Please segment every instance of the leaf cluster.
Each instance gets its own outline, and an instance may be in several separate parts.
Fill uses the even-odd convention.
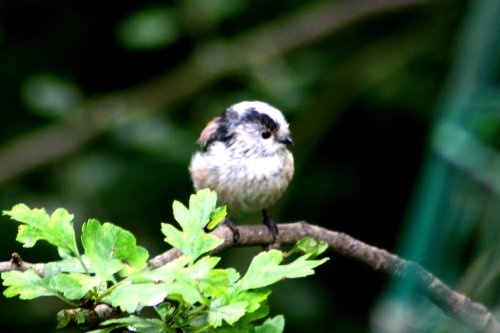
[[[231,268],[217,268],[220,258],[208,254],[224,241],[204,231],[215,227],[226,215],[225,207],[216,207],[216,193],[208,190],[202,190],[190,197],[188,208],[176,200],[173,204],[174,217],[180,226],[180,230],[171,224],[163,223],[161,229],[165,237],[165,241],[182,252],[182,256],[157,269],[148,266],[149,251],[137,244],[133,234],[111,223],[102,223],[95,219],[88,220],[82,227],[81,244],[83,251],[78,249],[73,222],[73,216],[63,209],[58,209],[49,215],[42,209],[32,209],[23,204],[16,205],[4,214],[21,223],[17,237],[24,247],[33,247],[37,241],[46,241],[58,249],[61,260],[44,264],[44,276],[39,276],[34,270],[5,272],[1,274],[6,297],[17,297],[27,300],[44,296],[56,297],[74,307],[90,308],[104,302],[121,311],[121,317],[104,321],[92,332],[110,332],[118,328],[142,332],[283,332],[285,319],[280,315],[269,319],[268,297],[271,293],[269,286],[286,278],[298,278],[314,274],[313,269],[328,259],[312,259],[326,248],[310,239],[300,242],[290,253],[301,252],[297,257],[284,263],[287,254],[277,250],[263,252],[254,257],[244,275]],[[59,328],[69,324],[63,310],[59,315]],[[86,319],[84,314],[76,320],[78,325],[85,326]]]

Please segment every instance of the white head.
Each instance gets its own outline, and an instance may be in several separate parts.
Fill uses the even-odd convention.
[[[289,130],[289,126],[282,113],[277,109],[266,103],[258,101],[245,101],[233,105],[227,108],[221,115],[210,122],[203,131],[199,140],[205,150],[209,149],[212,144],[217,142],[221,142],[235,150],[235,153],[246,154],[257,154],[261,156],[266,156],[274,154],[280,150],[286,149],[286,146],[292,143]]]

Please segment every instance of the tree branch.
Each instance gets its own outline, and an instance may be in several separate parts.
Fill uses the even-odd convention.
[[[365,243],[354,238],[344,233],[330,230],[301,221],[293,223],[278,224],[279,231],[277,242],[283,245],[291,245],[305,237],[311,237],[317,240],[326,242],[332,250],[341,255],[364,264],[376,271],[381,271],[400,278],[411,276],[415,276],[420,291],[439,307],[448,315],[476,332],[493,333],[500,333],[500,325],[486,307],[479,303],[471,301],[468,297],[452,289],[417,263],[403,259],[387,251]],[[212,253],[217,253],[231,247],[237,247],[267,245],[272,242],[272,237],[265,225],[245,225],[239,226],[240,236],[238,243],[233,243],[233,233],[226,225],[221,225],[211,233],[225,241]],[[108,305],[100,304],[98,309],[92,310],[84,309],[78,312],[78,309],[64,310],[59,314],[70,321],[83,313],[93,323],[116,317],[119,313]],[[34,268],[39,275],[43,275],[43,264],[33,264],[22,261],[18,254],[14,254],[9,262],[0,262],[0,272],[15,270],[23,270]],[[171,249],[149,260],[149,269],[158,268],[181,256],[181,252],[176,249]]]
[[[351,22],[376,14],[422,4],[429,0],[345,0],[343,1],[321,2],[303,7],[296,12],[240,34],[232,39],[212,41],[197,48],[187,60],[175,69],[157,78],[126,90],[114,92],[98,98],[91,99],[79,107],[79,115],[65,122],[56,123],[46,127],[31,131],[27,134],[0,146],[0,185],[32,170],[76,151],[107,130],[125,117],[137,113],[152,112],[186,99],[221,77],[228,73],[243,69],[255,63],[262,62],[318,40]]]
[[[24,261],[17,252],[12,253],[10,261],[0,262],[0,273],[4,272],[17,270],[18,271],[25,271],[29,269],[34,269],[38,275],[43,277],[44,265],[43,263],[35,264]]]
[[[301,221],[293,223],[278,224],[279,230],[277,241],[283,245],[291,245],[305,237],[312,237],[317,240],[326,242],[332,250],[341,255],[364,264],[377,271],[382,271],[391,275],[402,278],[414,274],[420,291],[439,307],[448,315],[477,332],[500,333],[500,325],[485,306],[479,303],[471,301],[468,297],[452,289],[420,265],[414,262],[403,259],[387,251],[365,243],[354,238],[344,233],[330,230]],[[266,245],[272,243],[272,237],[265,225],[245,225],[239,226],[240,236],[238,243],[234,245],[232,231],[223,225],[212,232],[218,237],[224,240],[223,244],[213,252],[216,253],[230,247],[239,246]],[[177,249],[172,249],[151,259],[150,264],[151,268],[159,267],[181,255]]]

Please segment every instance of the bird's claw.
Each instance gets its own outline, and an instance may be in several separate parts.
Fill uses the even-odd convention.
[[[230,229],[233,235],[233,243],[238,243],[238,242],[240,238],[240,233],[238,227],[233,223],[229,217],[226,217],[223,223]]]
[[[276,243],[277,238],[279,231],[278,226],[267,212],[268,211],[264,210],[262,211],[263,215],[263,222],[268,228],[269,229],[272,236],[272,244]]]

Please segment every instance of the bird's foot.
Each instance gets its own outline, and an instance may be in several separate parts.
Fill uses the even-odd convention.
[[[277,239],[277,236],[279,232],[277,224],[274,221],[271,217],[266,210],[262,210],[263,218],[263,222],[268,228],[269,229],[272,236],[272,243],[269,245],[275,244]]]
[[[233,235],[233,243],[238,243],[240,237],[240,233],[238,227],[232,222],[230,218],[226,216],[223,223],[230,229]]]

